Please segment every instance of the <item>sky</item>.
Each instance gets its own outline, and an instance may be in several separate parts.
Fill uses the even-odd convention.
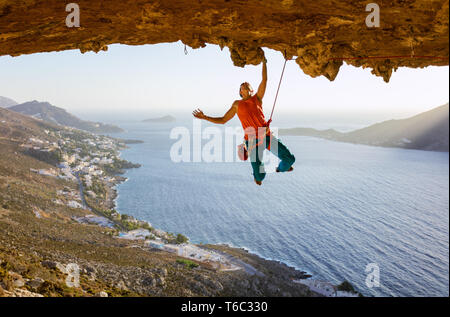
[[[204,48],[193,50],[187,46],[188,54],[184,54],[184,45],[180,42],[140,46],[110,45],[108,51],[82,53],[78,50],[24,55],[16,57],[0,56],[0,95],[10,98],[20,103],[32,100],[47,101],[85,119],[126,115],[129,119],[139,119],[170,114],[177,116],[190,116],[194,109],[201,108],[209,116],[222,116],[239,96],[239,84],[248,80],[256,91],[261,80],[262,65],[248,65],[243,68],[234,66],[228,49],[209,44]],[[305,74],[294,61],[288,61],[277,102],[274,120],[294,122],[306,127],[309,122],[323,122],[329,125],[336,123],[362,125],[394,118],[405,118],[449,102],[449,66],[418,69],[401,68],[394,72],[389,83],[385,83],[382,78],[372,75],[369,69],[357,68],[344,64],[335,80],[331,82],[323,76],[313,78]],[[284,60],[281,53],[263,47],[268,61],[268,82],[263,103],[266,116],[270,115]]]

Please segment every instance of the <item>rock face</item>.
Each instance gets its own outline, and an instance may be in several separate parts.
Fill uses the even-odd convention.
[[[12,292],[10,292],[3,290],[4,294],[3,296],[8,297],[45,297],[42,295],[37,293],[31,292],[27,290],[21,289],[16,289]]]
[[[136,45],[181,41],[194,49],[203,47],[208,43],[229,47],[233,64],[242,67],[248,64],[256,65],[263,60],[263,48],[270,48],[286,54],[288,58],[296,57],[296,62],[305,73],[313,77],[323,75],[333,81],[345,57],[347,63],[359,67],[371,67],[374,75],[381,76],[388,82],[393,70],[399,67],[423,67],[431,65],[448,65],[449,38],[448,34],[449,0],[409,0],[379,1],[379,27],[367,27],[366,18],[372,12],[366,11],[367,1],[356,0],[340,1],[322,0],[318,1],[302,0],[261,1],[255,0],[243,1],[221,0],[112,0],[107,2],[99,0],[79,0],[80,27],[66,27],[66,17],[72,12],[66,12],[66,3],[58,0],[30,1],[2,0],[0,4],[0,55],[17,55],[79,48],[81,52],[106,50],[109,44],[117,43]]]

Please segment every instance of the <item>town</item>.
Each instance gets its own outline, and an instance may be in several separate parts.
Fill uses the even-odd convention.
[[[133,164],[120,158],[120,150],[126,147],[124,142],[107,136],[91,134],[91,133],[68,127],[64,127],[64,129],[51,131],[43,130],[49,138],[56,141],[42,140],[37,137],[30,137],[27,142],[21,145],[29,154],[55,164],[55,168],[47,169],[30,169],[30,171],[44,176],[60,178],[79,185],[78,191],[66,187],[56,193],[59,198],[52,200],[56,204],[65,204],[70,208],[86,210],[91,213],[81,216],[71,217],[79,223],[92,224],[112,229],[116,229],[115,233],[118,239],[142,240],[145,247],[175,254],[180,257],[203,263],[214,270],[228,271],[244,269],[253,273],[257,270],[233,263],[231,257],[209,250],[202,248],[188,242],[188,238],[181,234],[175,235],[152,227],[149,222],[136,219],[132,216],[118,213],[115,209],[114,200],[117,194],[114,187],[126,179],[118,174],[122,174],[124,169],[139,167],[139,164]],[[40,217],[40,212],[35,210],[36,217]]]

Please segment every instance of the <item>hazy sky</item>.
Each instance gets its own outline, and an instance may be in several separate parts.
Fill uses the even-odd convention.
[[[153,116],[182,113],[188,115],[198,106],[207,114],[213,116],[222,116],[235,99],[239,99],[238,90],[241,82],[248,80],[256,91],[261,79],[261,65],[240,68],[233,65],[227,47],[222,50],[216,45],[208,45],[204,48],[195,50],[188,48],[188,55],[184,55],[184,46],[182,42],[140,46],[111,45],[107,52],[81,54],[78,50],[27,55],[16,57],[0,56],[0,96],[6,96],[20,103],[31,100],[47,101],[77,115],[126,113],[129,117]],[[356,68],[344,64],[335,80],[331,82],[324,77],[312,78],[304,74],[294,61],[288,61],[277,104],[276,116],[283,117],[287,115],[307,117],[344,117],[356,121],[366,121],[370,117],[372,121],[410,116],[446,103],[449,98],[449,67],[430,67],[423,69],[401,68],[391,76],[391,81],[387,84],[379,77],[372,76],[369,69]],[[283,63],[281,53],[264,48],[268,62],[268,82],[264,103],[266,117],[270,113]]]

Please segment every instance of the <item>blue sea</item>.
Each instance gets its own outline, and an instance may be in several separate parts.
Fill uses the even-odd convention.
[[[268,173],[261,187],[254,185],[250,162],[172,162],[169,149],[178,141],[169,137],[172,128],[182,123],[153,124],[136,121],[115,120],[127,132],[113,135],[117,137],[144,140],[144,144],[131,144],[120,156],[132,162],[142,164],[141,168],[128,170],[124,176],[129,179],[118,186],[117,211],[151,222],[154,227],[170,232],[186,234],[193,243],[224,243],[237,247],[242,247],[262,257],[279,261],[312,274],[314,279],[326,280],[336,284],[348,279],[364,296],[449,296],[449,153],[376,147],[335,142],[310,137],[286,136],[280,138],[296,157],[295,170],[290,173]],[[379,285],[366,285],[366,266],[373,262],[379,269]],[[192,121],[186,127],[191,131]]]

